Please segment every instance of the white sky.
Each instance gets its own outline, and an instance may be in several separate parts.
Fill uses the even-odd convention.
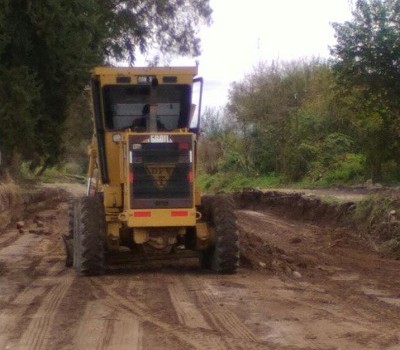
[[[271,62],[272,60],[289,61],[299,58],[312,57],[329,57],[329,45],[335,44],[334,33],[330,23],[335,22],[343,22],[351,18],[351,0],[209,0],[213,11],[213,25],[201,29],[202,55],[195,59],[174,59],[169,65],[192,65],[199,61],[199,75],[205,79],[205,90],[203,96],[203,106],[222,106],[226,104],[229,86],[232,81],[241,80],[259,61],[266,61]]]

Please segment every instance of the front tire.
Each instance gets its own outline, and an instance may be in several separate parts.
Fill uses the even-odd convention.
[[[206,214],[206,218],[211,229],[215,233],[214,243],[211,247],[201,253],[200,260],[201,267],[205,268],[209,268],[214,271],[220,273],[235,273],[239,265],[239,237],[234,208],[235,210],[233,199],[227,195],[221,194],[214,197],[205,197],[203,201],[203,209]]]
[[[105,232],[105,222],[103,205],[99,197],[83,197],[75,202],[74,213],[74,232],[73,241],[74,249],[73,264],[77,273],[81,275],[99,275],[104,273],[105,267],[105,246],[104,242]]]

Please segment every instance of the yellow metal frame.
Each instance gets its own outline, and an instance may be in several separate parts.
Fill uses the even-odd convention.
[[[123,83],[118,83],[116,78],[123,77],[130,77],[131,79],[135,79],[139,76],[149,76],[151,75],[156,76],[161,84],[163,77],[176,76],[177,80],[176,84],[184,84],[193,85],[193,77],[198,74],[198,67],[125,67],[97,67],[92,70],[92,76],[97,76],[100,82],[101,86],[113,84],[123,85]],[[135,84],[134,80],[129,84]]]
[[[130,135],[163,134],[173,135],[184,134],[193,135],[193,149],[195,153],[196,136],[184,129],[173,132],[138,133],[128,130],[105,130],[104,134],[105,152],[108,171],[109,183],[101,185],[99,190],[103,193],[109,243],[111,249],[118,249],[117,235],[121,227],[127,227],[145,230],[156,227],[196,227],[198,216],[196,206],[200,205],[200,192],[195,185],[196,164],[194,155],[193,166],[193,202],[191,208],[145,209],[130,210],[129,177],[129,158],[128,141]],[[198,73],[197,67],[141,67],[129,68],[97,67],[92,72],[92,77],[99,82],[100,88],[106,85],[125,85],[116,79],[120,77],[130,77],[130,84],[136,85],[138,76],[156,76],[161,85],[164,77],[176,76],[176,84],[182,84],[193,85],[193,79]],[[98,155],[96,138],[94,139],[91,146],[88,176],[93,176],[94,169],[98,166]],[[201,228],[201,238],[202,242],[207,242],[207,233],[204,224]],[[116,142],[112,139],[114,134],[120,134],[120,141]],[[103,124],[105,119],[103,106],[101,106]],[[100,100],[103,105],[102,88],[100,90]]]

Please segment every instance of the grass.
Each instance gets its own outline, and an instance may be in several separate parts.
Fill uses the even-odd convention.
[[[18,180],[23,183],[35,183],[39,182],[48,183],[74,183],[78,182],[81,183],[85,183],[86,177],[71,170],[72,168],[68,166],[60,167],[52,167],[45,170],[41,176],[36,175],[29,170],[27,164],[22,164],[20,171],[20,175]]]

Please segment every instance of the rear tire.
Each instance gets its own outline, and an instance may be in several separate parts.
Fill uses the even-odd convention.
[[[74,249],[73,264],[77,273],[81,275],[99,275],[104,273],[105,267],[105,246],[104,242],[105,230],[104,207],[99,197],[83,197],[75,202],[74,211],[74,218],[73,222],[74,232],[73,241]]]
[[[235,273],[239,265],[239,238],[234,209],[235,209],[233,199],[226,195],[221,194],[214,197],[205,197],[202,204],[203,210],[206,215],[206,219],[211,227],[215,232],[215,237],[213,246],[202,252],[200,258],[200,264],[202,268],[209,268],[218,273]]]

